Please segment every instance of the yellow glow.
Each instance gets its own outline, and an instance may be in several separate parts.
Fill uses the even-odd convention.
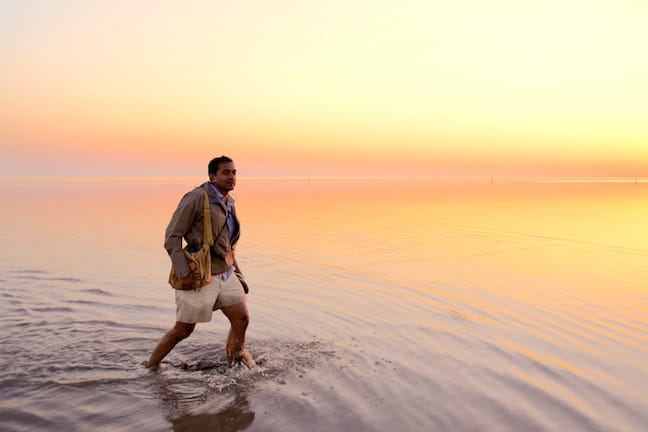
[[[648,176],[648,58],[643,54],[648,36],[648,4],[636,1],[531,1],[382,2],[351,0],[318,3],[291,1],[270,4],[219,2],[117,4],[110,2],[40,4],[8,3],[0,19],[0,95],[0,145],[7,156],[1,170],[14,175],[40,155],[64,155],[70,169],[86,163],[111,173],[165,173],[169,166],[188,175],[213,154],[229,153],[251,173],[369,174],[390,169],[396,174]],[[164,165],[164,170],[156,172],[151,163]]]

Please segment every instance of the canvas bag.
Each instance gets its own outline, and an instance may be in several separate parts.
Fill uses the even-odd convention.
[[[196,252],[190,252],[185,249],[183,250],[189,266],[194,276],[194,284],[193,289],[197,290],[210,283],[212,279],[211,270],[211,258],[210,249],[213,244],[213,237],[211,223],[210,206],[207,191],[203,188],[201,188],[205,196],[204,201],[204,219],[203,240],[202,247]],[[172,263],[169,279],[169,283],[174,289],[183,290],[181,278],[177,274]]]

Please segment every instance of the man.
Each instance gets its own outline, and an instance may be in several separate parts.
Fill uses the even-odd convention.
[[[235,361],[241,361],[249,367],[255,365],[252,356],[244,350],[245,334],[249,320],[245,297],[248,291],[246,283],[235,258],[235,246],[240,234],[240,228],[234,205],[234,198],[228,194],[236,185],[236,169],[232,159],[226,156],[221,156],[210,161],[208,165],[209,181],[188,193],[182,198],[170,221],[165,233],[165,248],[169,254],[177,273],[181,278],[183,289],[175,291],[176,309],[176,322],[173,328],[166,333],[158,343],[147,363],[147,367],[156,369],[160,362],[173,348],[177,343],[186,338],[192,333],[197,322],[207,322],[211,320],[212,311],[220,309],[230,321],[231,327],[227,338],[226,351],[227,362],[230,366]],[[206,190],[209,198],[212,233],[215,242],[211,249],[212,267],[212,281],[198,290],[194,290],[194,275],[190,268],[182,248],[183,237],[189,246],[199,248],[203,241],[204,211],[203,206],[205,197],[202,189]]]

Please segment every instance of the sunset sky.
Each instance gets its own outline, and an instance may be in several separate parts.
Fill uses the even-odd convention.
[[[641,0],[379,1],[375,0],[182,1],[0,0],[0,175],[203,175],[208,159],[225,153],[235,159],[241,175],[610,176],[648,177],[648,2]]]

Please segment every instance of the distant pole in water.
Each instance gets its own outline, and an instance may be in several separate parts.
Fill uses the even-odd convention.
[[[493,185],[494,184],[494,180],[491,176],[490,180],[490,184]]]

